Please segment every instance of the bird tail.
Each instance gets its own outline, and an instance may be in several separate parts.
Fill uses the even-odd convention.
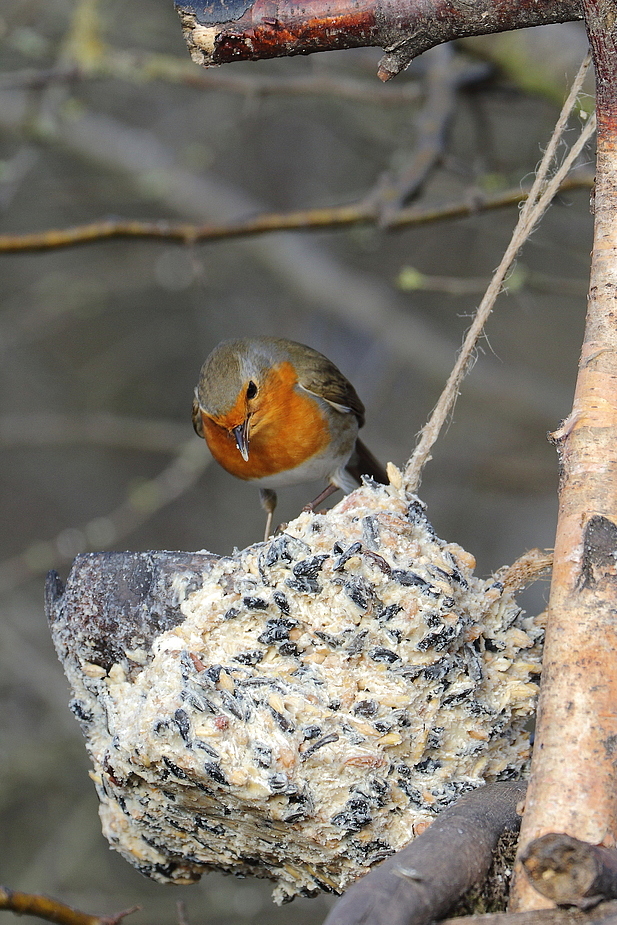
[[[354,450],[345,468],[354,477],[358,483],[361,483],[361,476],[364,475],[369,477],[382,484],[388,484],[389,480],[384,467],[368,449],[361,440],[357,438]]]

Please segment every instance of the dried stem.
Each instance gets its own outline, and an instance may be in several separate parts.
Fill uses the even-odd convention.
[[[461,350],[443,391],[428,422],[421,431],[420,438],[406,468],[404,475],[408,491],[416,491],[420,483],[422,470],[430,456],[431,450],[452,410],[457,399],[461,383],[471,363],[476,346],[508,272],[518,252],[535,227],[553,199],[555,194],[595,129],[595,118],[589,118],[578,138],[551,179],[547,179],[559,143],[563,136],[568,119],[574,107],[590,62],[588,56],[581,66],[561,113],[545,153],[509,244],[482,300],[463,343]]]

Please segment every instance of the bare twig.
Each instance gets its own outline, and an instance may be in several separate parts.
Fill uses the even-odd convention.
[[[28,915],[33,916],[62,925],[117,925],[124,918],[142,907],[134,906],[112,916],[99,916],[89,915],[48,897],[11,890],[5,887],[0,887],[0,908],[12,911],[19,915]]]
[[[410,80],[399,85],[384,86],[379,83],[332,74],[310,74],[293,77],[235,74],[212,70],[204,73],[187,60],[164,55],[154,55],[116,50],[105,46],[101,56],[87,68],[72,64],[43,69],[28,69],[0,74],[0,90],[42,90],[54,83],[71,84],[82,83],[109,78],[142,83],[147,80],[177,83],[201,90],[221,91],[253,97],[280,96],[314,96],[337,98],[389,106],[406,104],[417,101],[422,94],[418,82]]]
[[[289,230],[320,230],[331,228],[377,224],[378,211],[373,204],[365,201],[337,207],[280,213],[268,213],[228,222],[201,224],[175,223],[164,220],[154,222],[108,219],[69,228],[17,235],[0,235],[0,253],[21,252],[56,249],[90,244],[109,239],[124,238],[144,238],[186,245],[208,241],[251,236]],[[496,194],[487,195],[477,192],[458,201],[439,205],[406,208],[396,212],[388,222],[389,229],[396,229],[465,217],[518,204],[526,200],[530,190],[522,185]],[[558,191],[564,192],[593,186],[593,174],[587,171],[577,171],[575,175],[563,179]]]
[[[482,300],[463,343],[461,350],[443,391],[428,422],[421,431],[420,438],[405,471],[405,478],[409,491],[416,491],[421,479],[422,469],[430,457],[431,450],[455,404],[462,381],[472,361],[473,353],[508,272],[518,252],[548,207],[561,183],[595,130],[595,120],[592,116],[585,125],[579,137],[552,178],[547,179],[558,146],[566,126],[567,120],[573,109],[590,61],[588,56],[581,67],[566,101],[527,198],[520,213],[518,222],[509,244]]]

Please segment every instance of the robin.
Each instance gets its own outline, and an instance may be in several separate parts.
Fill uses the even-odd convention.
[[[268,514],[264,538],[268,538],[277,499],[273,488],[315,479],[327,479],[329,484],[305,510],[312,510],[338,488],[348,493],[361,483],[361,475],[366,475],[383,484],[388,482],[385,470],[356,435],[364,423],[365,409],[352,385],[331,361],[312,348],[289,340],[269,337],[253,337],[222,342],[209,355],[202,368],[193,404],[192,419],[196,434],[205,439],[214,458],[233,476],[259,484],[262,505]]]

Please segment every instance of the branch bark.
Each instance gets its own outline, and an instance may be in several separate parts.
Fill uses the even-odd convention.
[[[458,38],[581,19],[582,9],[576,0],[482,0],[472,3],[463,0],[363,0],[311,0],[301,3],[277,3],[270,0],[217,0],[206,5],[190,0],[176,3],[192,59],[205,67],[240,60],[252,60],[364,46],[380,46],[386,51],[380,62],[378,74],[381,80],[388,80],[409,65],[412,59],[435,45]]]
[[[592,845],[563,834],[550,833],[530,843],[521,858],[526,873],[536,890],[559,905],[575,905],[582,909],[592,908],[604,900],[617,898],[617,851],[603,846]]]
[[[617,580],[615,557],[617,550],[617,330],[615,326],[617,269],[617,33],[614,1],[584,0],[585,16],[596,69],[598,128],[594,242],[586,328],[572,413],[554,437],[562,468],[560,502],[538,722],[531,780],[521,834],[521,847],[549,831],[563,831],[594,844],[615,845],[617,838],[617,699],[615,595]],[[520,877],[520,867],[511,899],[514,910],[537,908],[547,903]]]

